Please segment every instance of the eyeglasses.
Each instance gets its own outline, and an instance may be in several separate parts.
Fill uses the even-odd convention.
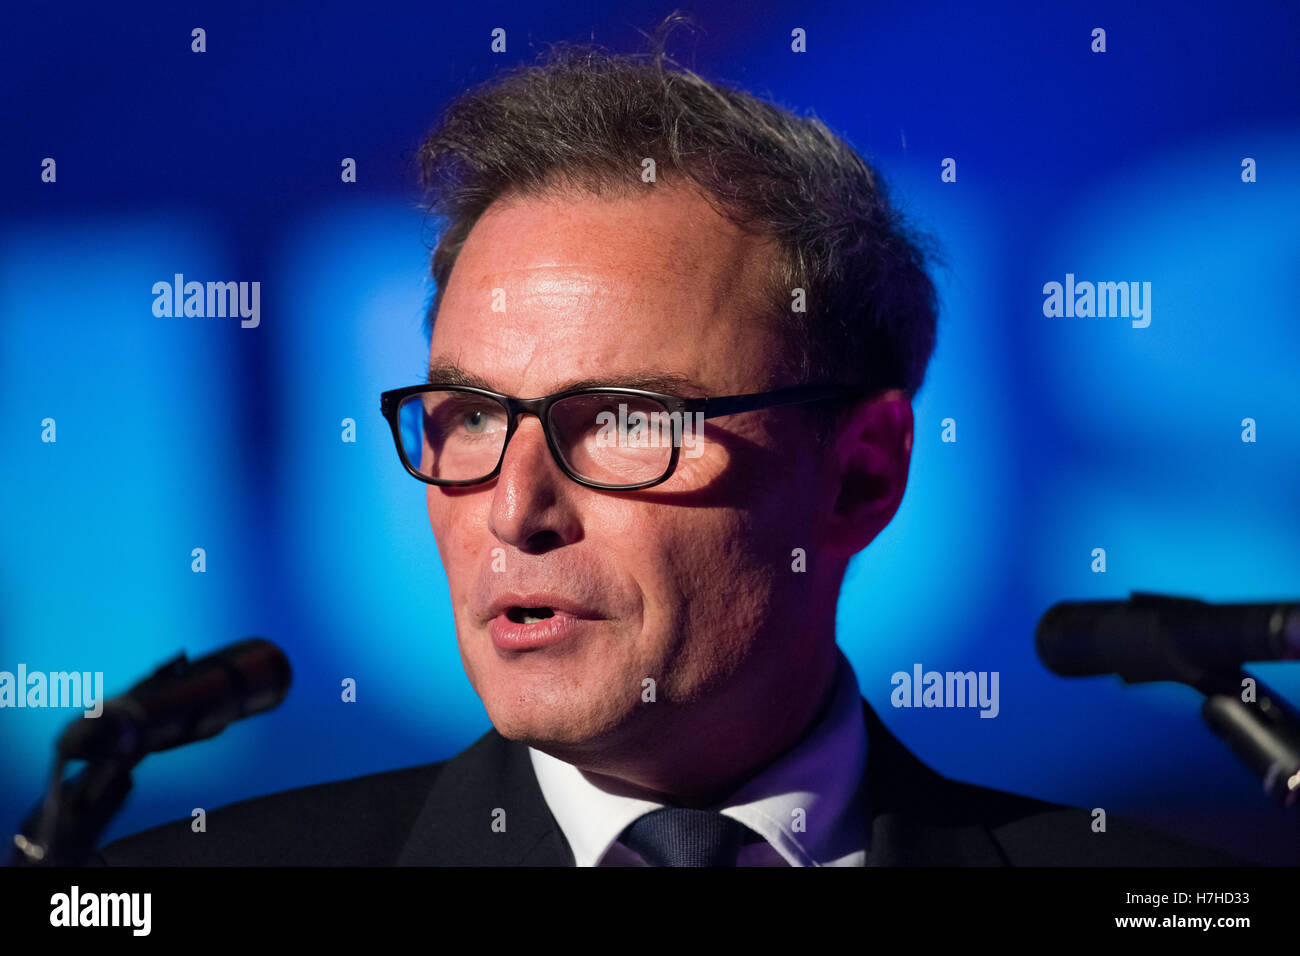
[[[391,428],[402,464],[413,477],[436,486],[470,486],[491,480],[499,474],[507,445],[522,413],[537,415],[554,461],[566,476],[585,487],[612,490],[635,490],[660,484],[670,477],[683,453],[689,458],[702,454],[700,439],[705,419],[781,406],[820,401],[851,390],[845,385],[802,385],[762,393],[704,398],[686,398],[633,388],[610,387],[580,388],[532,399],[521,399],[470,386],[429,384],[384,391],[381,396],[381,411]]]

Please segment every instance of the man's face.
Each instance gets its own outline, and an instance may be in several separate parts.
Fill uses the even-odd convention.
[[[696,458],[681,455],[671,479],[649,490],[614,492],[584,488],[563,475],[550,455],[537,417],[521,417],[496,480],[470,488],[427,487],[428,514],[450,585],[462,661],[495,727],[504,735],[574,761],[631,752],[667,728],[706,725],[722,734],[748,714],[772,705],[792,683],[806,633],[812,576],[792,572],[792,549],[817,550],[817,501],[827,488],[805,409],[786,408],[709,420]],[[699,385],[676,390],[685,396],[742,394],[797,383],[780,377],[781,341],[759,310],[771,246],[728,223],[692,192],[655,188],[628,199],[578,195],[498,201],[475,224],[452,271],[434,327],[430,363],[452,364],[497,391],[523,398],[547,395],[584,379],[617,386],[669,374]],[[517,600],[524,606],[557,606],[557,618],[524,627],[560,627],[562,638],[520,650],[494,640],[494,631],[519,633],[519,613],[499,607]],[[654,680],[654,702],[645,701],[646,679]]]

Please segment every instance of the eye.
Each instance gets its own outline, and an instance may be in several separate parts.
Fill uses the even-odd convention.
[[[485,439],[504,427],[504,409],[476,397],[464,397],[458,394],[437,396],[430,401],[424,418],[426,434],[436,441],[455,439],[466,441],[473,439]]]

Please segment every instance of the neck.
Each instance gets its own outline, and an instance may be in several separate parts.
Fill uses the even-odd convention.
[[[838,656],[833,638],[816,644],[817,652],[801,658],[798,665],[778,674],[770,685],[736,689],[722,705],[712,703],[706,714],[682,708],[659,714],[654,726],[622,748],[612,759],[608,753],[596,760],[571,760],[595,785],[612,792],[677,806],[701,808],[718,804],[805,739],[827,714],[834,694]]]

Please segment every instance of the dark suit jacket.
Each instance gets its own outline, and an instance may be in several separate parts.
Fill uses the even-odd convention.
[[[492,729],[466,750],[447,761],[291,790],[235,803],[209,813],[206,833],[192,833],[189,818],[143,831],[102,848],[93,863],[112,866],[223,865],[383,866],[392,865],[573,866],[572,854],[540,791],[525,745],[507,740]],[[925,765],[899,742],[864,700],[869,755],[860,804],[871,834],[867,865],[1073,866],[1249,865],[1246,861],[1109,817],[1104,834],[1091,831],[1091,812],[946,779]],[[505,832],[493,832],[494,809],[505,810]]]

